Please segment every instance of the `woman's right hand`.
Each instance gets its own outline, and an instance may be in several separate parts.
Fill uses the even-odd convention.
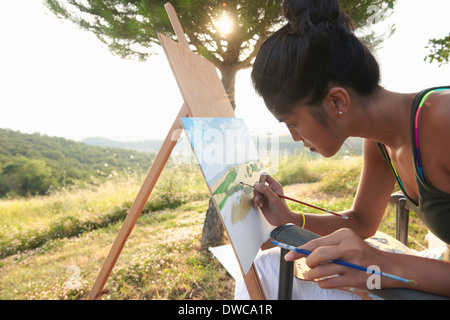
[[[269,175],[263,172],[260,177],[259,184],[254,184],[254,190],[255,188],[253,203],[255,207],[260,208],[266,219],[271,225],[276,226],[282,225],[287,223],[291,223],[294,221],[293,217],[297,215],[292,212],[287,205],[285,200],[279,197],[276,193],[284,195],[282,185]]]

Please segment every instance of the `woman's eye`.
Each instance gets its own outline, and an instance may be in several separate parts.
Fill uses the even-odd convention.
[[[293,131],[297,133],[299,135],[301,135],[298,128],[297,128],[295,124],[289,124],[291,125],[286,125],[288,129]]]

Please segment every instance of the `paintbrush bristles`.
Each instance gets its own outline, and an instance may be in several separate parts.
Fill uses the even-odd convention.
[[[240,182],[240,184],[253,188],[255,188],[253,186],[243,182]]]

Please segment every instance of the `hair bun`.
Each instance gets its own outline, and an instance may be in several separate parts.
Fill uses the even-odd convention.
[[[284,0],[282,4],[282,13],[287,19],[291,27],[292,31],[300,35],[305,35],[311,30],[323,32],[332,25],[338,25],[344,27],[349,30],[353,30],[353,23],[349,17],[341,8],[338,0]]]

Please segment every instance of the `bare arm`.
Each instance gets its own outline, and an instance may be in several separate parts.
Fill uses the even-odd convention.
[[[387,162],[383,159],[376,146],[375,142],[366,140],[364,143],[364,163],[359,186],[352,209],[340,213],[352,218],[352,220],[345,220],[332,215],[323,215],[305,214],[306,223],[305,228],[318,234],[323,235],[329,234],[341,228],[348,228],[354,230],[360,237],[365,238],[372,236],[377,230],[385,210],[395,182],[395,179]],[[303,220],[302,215],[291,212],[283,199],[280,199],[274,192],[282,193],[282,186],[270,176],[262,176],[259,185],[255,185],[255,189],[265,195],[263,197],[256,195],[254,201],[255,205],[260,207],[268,222],[276,226],[287,223],[293,223],[301,227]]]
[[[305,275],[311,280],[318,280],[319,285],[323,288],[333,288],[348,287],[367,288],[367,280],[370,274],[333,263],[327,263],[331,260],[339,259],[367,267],[376,265],[382,271],[408,279],[415,280],[417,284],[410,284],[381,277],[381,288],[398,287],[408,288],[450,297],[450,262],[424,258],[415,256],[381,251],[372,247],[362,240],[352,231],[348,229],[341,229],[327,236],[313,240],[301,247],[303,249],[313,251],[306,259],[307,265],[312,269]],[[291,250],[286,256],[286,260],[294,260],[304,256]],[[340,275],[337,277],[325,278],[333,275]]]

